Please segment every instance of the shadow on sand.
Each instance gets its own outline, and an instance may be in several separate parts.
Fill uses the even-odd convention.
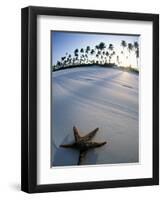
[[[74,149],[68,148],[56,147],[56,145],[54,149],[55,153],[54,154],[52,166],[54,167],[57,166],[66,166],[77,165],[79,157],[79,151]],[[94,149],[91,149],[85,156],[81,165],[94,164],[96,164],[96,161],[98,156],[95,151]],[[61,143],[62,144],[66,144],[74,141],[72,139],[72,136],[70,141],[70,135],[67,135],[63,140]]]

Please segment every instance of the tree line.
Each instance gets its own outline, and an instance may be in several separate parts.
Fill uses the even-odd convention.
[[[113,44],[109,44],[108,47],[104,42],[100,42],[100,43],[93,48],[92,49],[89,45],[85,48],[79,48],[81,49],[76,48],[73,52],[73,55],[71,54],[66,53],[64,57],[63,55],[60,60],[57,61],[56,65],[53,65],[53,71],[63,68],[71,67],[75,66],[91,64],[109,65],[113,65],[122,66],[124,64],[121,62],[120,55],[117,55],[116,51]],[[127,61],[130,57],[131,53],[133,53],[133,51],[137,61],[137,66],[138,68],[139,50],[139,46],[138,42],[130,43],[128,43],[124,40],[122,40],[120,46],[121,44],[122,49],[120,53],[122,57],[123,56]],[[128,67],[132,67],[130,63]],[[113,59],[114,56],[114,61]]]

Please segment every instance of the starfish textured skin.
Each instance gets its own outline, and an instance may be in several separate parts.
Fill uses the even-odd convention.
[[[79,156],[78,165],[80,165],[87,151],[94,148],[100,147],[106,144],[108,142],[104,141],[106,142],[92,142],[90,141],[95,135],[99,129],[100,128],[97,128],[92,131],[84,136],[80,136],[80,131],[74,126],[73,128],[75,140],[75,142],[68,144],[61,144],[60,147],[69,148],[73,148],[79,150],[80,154]]]

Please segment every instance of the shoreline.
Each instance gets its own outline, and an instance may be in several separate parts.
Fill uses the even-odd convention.
[[[98,64],[82,64],[78,65],[72,65],[64,67],[57,69],[51,71],[54,72],[67,69],[84,67],[97,66],[97,67],[108,68],[118,69],[118,70],[126,72],[130,72],[138,75],[139,73],[140,72],[136,69],[129,67],[118,66],[113,64],[102,64],[104,65]]]

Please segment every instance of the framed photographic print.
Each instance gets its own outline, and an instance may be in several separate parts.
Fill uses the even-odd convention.
[[[159,185],[159,15],[155,14],[133,13],[91,10],[39,7],[30,6],[22,9],[22,138],[22,175],[22,190],[29,193],[74,190],[152,185]]]

